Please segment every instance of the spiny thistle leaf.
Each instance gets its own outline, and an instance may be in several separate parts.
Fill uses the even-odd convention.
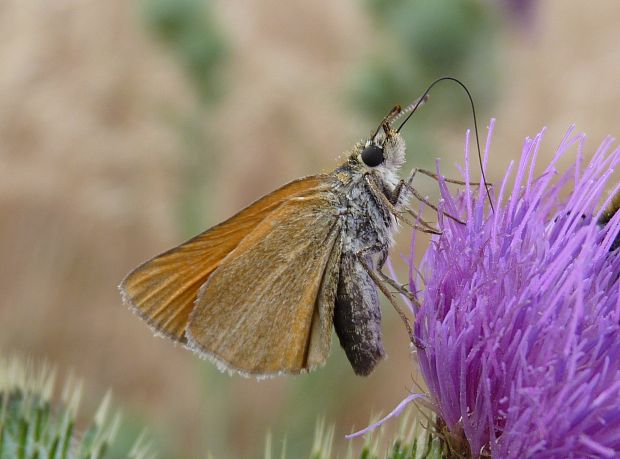
[[[324,419],[319,419],[317,422],[314,441],[310,458],[313,459],[327,459],[331,458],[334,433],[335,430],[333,425],[326,427]]]
[[[399,430],[391,436],[387,435],[382,425],[378,427],[365,436],[364,442],[356,453],[353,442],[349,443],[345,454],[333,451],[335,429],[333,425],[327,425],[324,419],[320,418],[316,424],[313,445],[309,455],[309,459],[334,459],[338,458],[351,459],[357,458],[362,459],[440,459],[448,456],[447,444],[441,434],[437,432],[437,427],[425,428],[409,409],[403,415]],[[269,432],[265,440],[265,459],[272,459],[272,438]],[[284,443],[279,455],[283,459],[287,457]],[[429,424],[434,425],[435,419],[429,419]]]
[[[0,356],[0,459],[105,459],[107,451],[118,430],[120,423],[119,413],[110,416],[111,393],[106,394],[94,418],[83,433],[76,432],[76,418],[83,385],[76,378],[70,375],[63,386],[59,404],[52,401],[56,373],[54,368],[45,363],[36,365],[31,361],[25,361],[14,357],[8,358]],[[126,457],[133,459],[145,459],[153,457],[142,434]]]
[[[447,457],[447,446],[443,438],[436,431],[434,427],[425,428],[416,417],[412,416],[411,409],[407,409],[404,413],[398,431],[392,436],[386,439],[384,424],[380,424],[377,428],[365,436],[365,442],[359,455],[359,459],[439,459]],[[429,423],[436,423],[433,419]]]

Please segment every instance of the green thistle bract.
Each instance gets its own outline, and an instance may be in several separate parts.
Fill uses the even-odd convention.
[[[36,365],[31,362],[25,362],[17,358],[5,358],[0,355],[0,459],[104,459],[111,443],[120,425],[120,414],[109,416],[111,397],[109,391],[102,401],[93,419],[84,431],[78,431],[76,424],[77,411],[81,395],[81,383],[72,377],[68,377],[62,389],[59,403],[54,403],[55,370],[47,364]],[[133,459],[145,459],[152,456],[144,441],[144,437],[140,436],[127,457]]]

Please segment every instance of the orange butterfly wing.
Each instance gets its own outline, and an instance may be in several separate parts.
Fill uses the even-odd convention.
[[[204,285],[191,315],[187,330],[188,344],[191,349],[212,360],[222,369],[260,377],[282,374],[295,374],[324,364],[329,352],[341,247],[341,221],[338,214],[338,202],[332,193],[317,193],[310,196],[294,198],[286,202],[258,225],[223,262]]]
[[[124,301],[132,310],[149,324],[156,332],[181,343],[186,343],[185,329],[200,288],[220,265],[223,259],[237,247],[245,237],[249,234],[270,214],[291,198],[300,197],[329,188],[328,175],[317,175],[299,179],[289,183],[256,201],[227,220],[209,229],[186,242],[147,261],[128,274],[119,286]]]

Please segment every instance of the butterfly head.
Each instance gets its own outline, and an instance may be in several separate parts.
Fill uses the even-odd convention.
[[[391,126],[391,121],[400,111],[400,107],[397,106],[385,117],[381,124],[371,135],[368,139],[362,141],[355,147],[351,156],[350,161],[356,164],[358,170],[363,173],[369,173],[378,174],[388,181],[392,181],[396,176],[398,169],[405,163],[405,142],[400,133]]]

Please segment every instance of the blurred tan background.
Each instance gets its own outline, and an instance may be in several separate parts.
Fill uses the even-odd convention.
[[[163,458],[198,458],[210,451],[217,458],[260,457],[266,433],[271,430],[276,447],[286,438],[289,457],[307,457],[318,415],[335,424],[337,449],[344,451],[343,435],[366,424],[371,414],[392,409],[408,392],[415,370],[403,331],[391,308],[384,306],[384,331],[389,357],[370,378],[355,377],[336,341],[327,367],[310,375],[257,382],[218,373],[212,365],[152,335],[148,328],[122,305],[116,287],[126,272],[141,262],[225,218],[263,194],[292,179],[336,167],[338,156],[375,126],[394,103],[408,104],[434,78],[447,73],[463,78],[477,98],[483,139],[490,116],[498,118],[488,176],[495,181],[509,160],[517,157],[523,138],[549,126],[542,154],[549,156],[571,122],[589,134],[589,155],[605,134],[619,134],[620,4],[614,0],[591,2],[560,0],[488,2],[431,2],[337,1],[258,1],[144,0],[140,2],[76,0],[0,0],[0,308],[0,351],[48,359],[64,370],[72,369],[86,380],[85,403],[92,408],[109,387],[126,415],[120,439],[128,442],[147,425]],[[411,144],[407,167],[432,167],[435,157],[441,157],[447,174],[457,175],[452,164],[462,158],[463,131],[472,125],[465,95],[445,85],[436,89],[429,104],[406,126]],[[435,184],[421,180],[419,187],[433,197]],[[403,249],[410,235],[405,229],[400,239]]]

